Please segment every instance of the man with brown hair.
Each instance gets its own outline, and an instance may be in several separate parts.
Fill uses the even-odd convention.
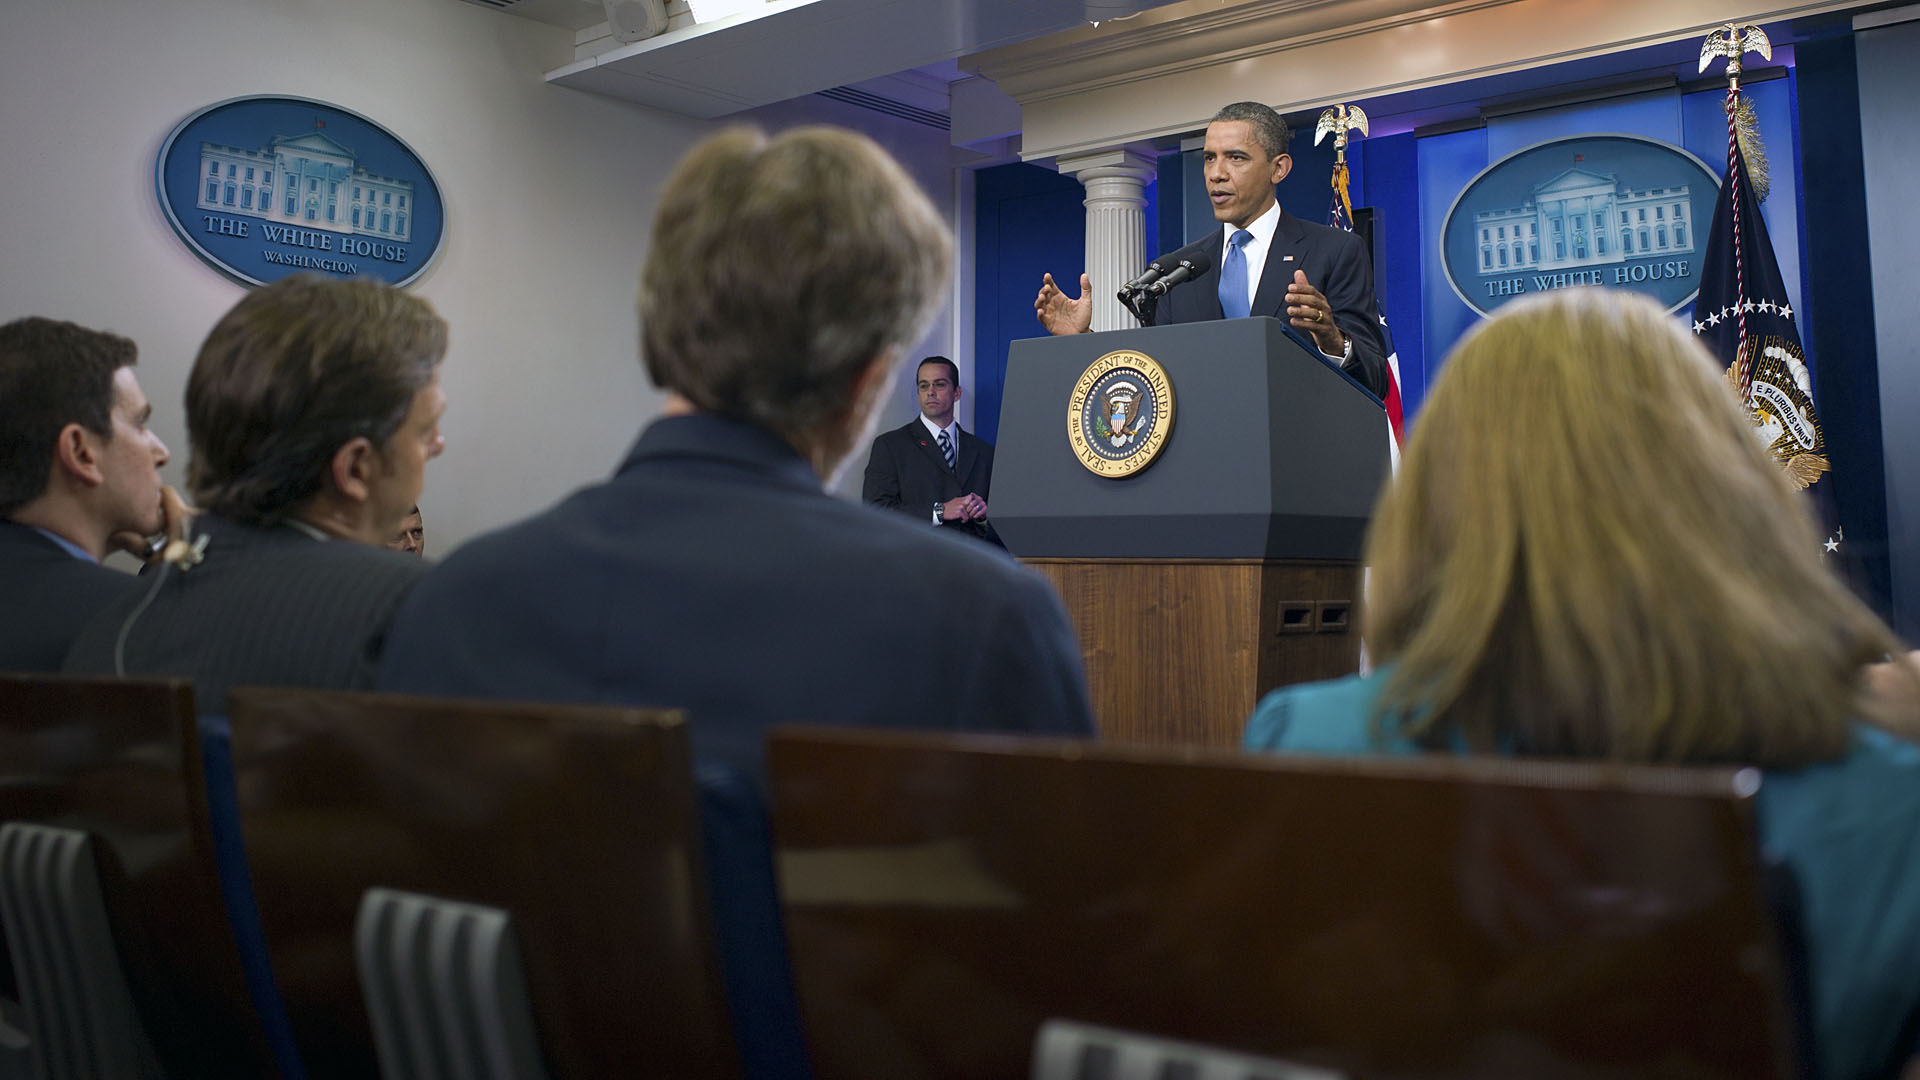
[[[186,396],[191,490],[201,512],[190,527],[202,559],[196,564],[157,571],[138,593],[107,606],[77,638],[65,667],[74,672],[179,675],[194,678],[199,703],[209,711],[223,711],[227,688],[237,684],[361,688],[371,685],[388,624],[407,590],[427,571],[424,563],[384,548],[421,492],[425,462],[441,453],[439,366],[446,348],[446,326],[426,302],[373,279],[332,280],[301,274],[255,290],[228,311],[203,344],[190,374]]]
[[[55,672],[83,623],[97,610],[135,587],[134,577],[100,565],[110,552],[124,547],[144,554],[143,537],[163,529],[163,488],[158,469],[169,461],[168,449],[147,426],[152,410],[133,372],[138,350],[128,338],[46,318],[28,317],[0,326],[0,611],[0,671]]]
[[[699,144],[669,178],[657,209],[639,300],[645,367],[669,399],[610,482],[581,491],[540,516],[464,545],[415,591],[395,624],[380,687],[396,691],[559,701],[670,705],[686,708],[696,755],[758,776],[765,728],[780,722],[1089,734],[1091,723],[1077,641],[1058,600],[1044,582],[993,550],[827,494],[825,486],[868,435],[906,348],[920,337],[949,277],[951,238],[928,200],[879,146],[852,132],[803,127],[769,139],[750,129],[730,129]]]
[[[920,415],[899,429],[883,432],[873,440],[864,477],[862,499],[869,504],[899,511],[935,527],[959,531],[1005,547],[987,517],[994,452],[993,445],[959,427],[954,407],[963,394],[957,365],[945,356],[924,357],[916,370],[916,396],[920,404]]]

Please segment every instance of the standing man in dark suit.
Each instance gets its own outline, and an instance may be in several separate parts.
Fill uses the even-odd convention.
[[[771,138],[734,127],[696,145],[663,186],[638,296],[644,365],[669,400],[609,481],[580,491],[541,515],[463,545],[414,591],[392,632],[380,688],[399,692],[685,708],[695,757],[759,778],[767,728],[784,723],[1087,734],[1093,730],[1077,639],[1058,598],[1042,579],[978,544],[832,497],[825,488],[870,431],[906,347],[921,336],[950,274],[951,237],[924,195],[885,152],[863,136],[830,128],[798,128]]]
[[[953,411],[963,392],[957,366],[943,355],[924,358],[917,369],[916,386],[921,414],[901,428],[882,433],[873,442],[864,477],[863,502],[900,511],[938,527],[954,529],[1004,547],[987,516],[994,446],[960,428]]]
[[[409,588],[428,570],[424,561],[384,548],[421,493],[425,463],[441,452],[439,366],[446,348],[446,325],[425,301],[373,279],[331,280],[300,274],[252,291],[222,318],[202,345],[189,377],[186,398],[191,490],[200,510],[189,530],[203,557],[151,571],[135,592],[103,607],[80,633],[67,657],[66,670],[79,673],[181,675],[195,680],[197,703],[205,712],[222,713],[230,686],[254,684],[359,690],[371,686],[390,621]]]
[[[136,578],[100,565],[109,552],[126,547],[144,553],[144,536],[163,529],[163,487],[158,470],[169,461],[168,450],[148,426],[152,408],[134,375],[137,349],[130,339],[55,320],[30,316],[0,327],[0,612],[0,671],[56,672],[80,627],[99,609],[135,588]]]
[[[1387,365],[1373,290],[1371,261],[1358,235],[1294,218],[1278,205],[1274,187],[1291,171],[1290,133],[1282,117],[1262,103],[1242,102],[1223,107],[1209,122],[1202,151],[1206,189],[1215,217],[1223,226],[1203,241],[1212,265],[1207,272],[1170,290],[1162,299],[1155,314],[1156,326],[1253,315],[1280,318],[1306,347],[1315,349],[1383,399],[1387,388]],[[1050,334],[1087,332],[1091,322],[1090,278],[1082,274],[1080,297],[1068,298],[1048,274],[1035,302],[1037,317]]]

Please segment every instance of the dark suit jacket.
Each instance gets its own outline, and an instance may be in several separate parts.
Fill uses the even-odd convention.
[[[1342,230],[1302,221],[1282,210],[1266,259],[1260,282],[1250,305],[1250,315],[1275,317],[1286,326],[1285,293],[1296,269],[1305,271],[1309,283],[1326,295],[1338,325],[1354,344],[1354,354],[1343,369],[1384,401],[1388,371],[1369,257],[1359,236]],[[1218,295],[1225,232],[1217,228],[1204,242],[1214,265],[1206,274],[1173,288],[1162,298],[1155,313],[1154,325],[1168,325],[1224,318]],[[1311,353],[1319,352],[1309,336],[1293,334]]]
[[[57,672],[75,636],[96,611],[136,588],[137,578],[76,557],[35,529],[8,521],[0,521],[0,613],[0,671],[48,673]]]
[[[210,536],[203,563],[187,571],[171,569],[150,606],[136,618],[125,647],[126,674],[180,676],[194,679],[197,703],[204,713],[224,714],[228,689],[239,684],[363,690],[372,686],[389,625],[405,594],[429,569],[422,558],[342,540],[320,541],[287,525],[261,529],[206,512],[194,519],[193,532]],[[157,571],[149,571],[137,592],[105,607],[80,633],[66,659],[65,671],[87,674],[114,674],[114,637]]]
[[[996,550],[827,495],[809,465],[778,437],[744,423],[707,414],[664,418],[650,425],[611,481],[578,492],[548,512],[464,545],[413,592],[394,627],[378,685],[389,691],[529,700],[682,707],[696,756],[761,777],[765,729],[779,723],[1090,734],[1092,727],[1079,646],[1059,600],[1045,582]]]
[[[932,505],[970,493],[977,494],[991,506],[990,488],[994,446],[954,425],[958,435],[955,470],[949,471],[938,445],[918,416],[903,427],[882,433],[874,440],[864,478],[862,500],[869,504],[902,511],[920,523],[931,525]],[[982,522],[944,522],[941,527],[973,535],[1004,547],[989,520]]]

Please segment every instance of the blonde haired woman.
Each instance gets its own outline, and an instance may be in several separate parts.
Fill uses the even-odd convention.
[[[1802,501],[1766,456],[1719,370],[1681,326],[1648,300],[1620,291],[1579,288],[1511,304],[1468,336],[1449,359],[1422,413],[1399,477],[1378,506],[1368,546],[1367,646],[1382,668],[1371,675],[1273,692],[1256,709],[1244,737],[1248,749],[1361,753],[1443,750],[1678,764],[1747,763],[1767,769],[1758,807],[1762,845],[1794,868],[1802,886],[1818,1052],[1826,1078],[1886,1075],[1914,1052],[1920,1013],[1920,744],[1913,743],[1916,675],[1907,663],[1878,668],[1874,692],[1862,672],[1903,649],[1887,628],[1821,565],[1816,534]]]

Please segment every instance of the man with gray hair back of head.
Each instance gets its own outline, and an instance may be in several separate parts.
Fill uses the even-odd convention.
[[[1237,102],[1221,108],[1208,123],[1202,153],[1205,192],[1220,228],[1200,242],[1210,263],[1208,270],[1165,294],[1154,313],[1156,326],[1260,315],[1279,318],[1304,348],[1317,351],[1384,400],[1388,370],[1369,254],[1357,234],[1297,219],[1278,206],[1275,188],[1292,170],[1289,127],[1276,111],[1258,102]],[[1084,333],[1091,327],[1091,277],[1082,274],[1079,297],[1068,297],[1047,273],[1035,303],[1036,317],[1050,334]]]
[[[695,756],[756,780],[762,776],[764,731],[776,723],[1091,734],[1092,726],[1077,638],[1051,588],[997,551],[828,494],[825,487],[870,432],[906,350],[922,336],[950,278],[951,237],[929,200],[882,149],[860,134],[815,126],[768,137],[750,128],[730,128],[695,145],[670,176],[660,195],[638,297],[644,366],[668,398],[610,481],[580,491],[547,512],[464,545],[420,586],[396,621],[380,683],[388,691],[509,699],[675,706],[686,710]]]

